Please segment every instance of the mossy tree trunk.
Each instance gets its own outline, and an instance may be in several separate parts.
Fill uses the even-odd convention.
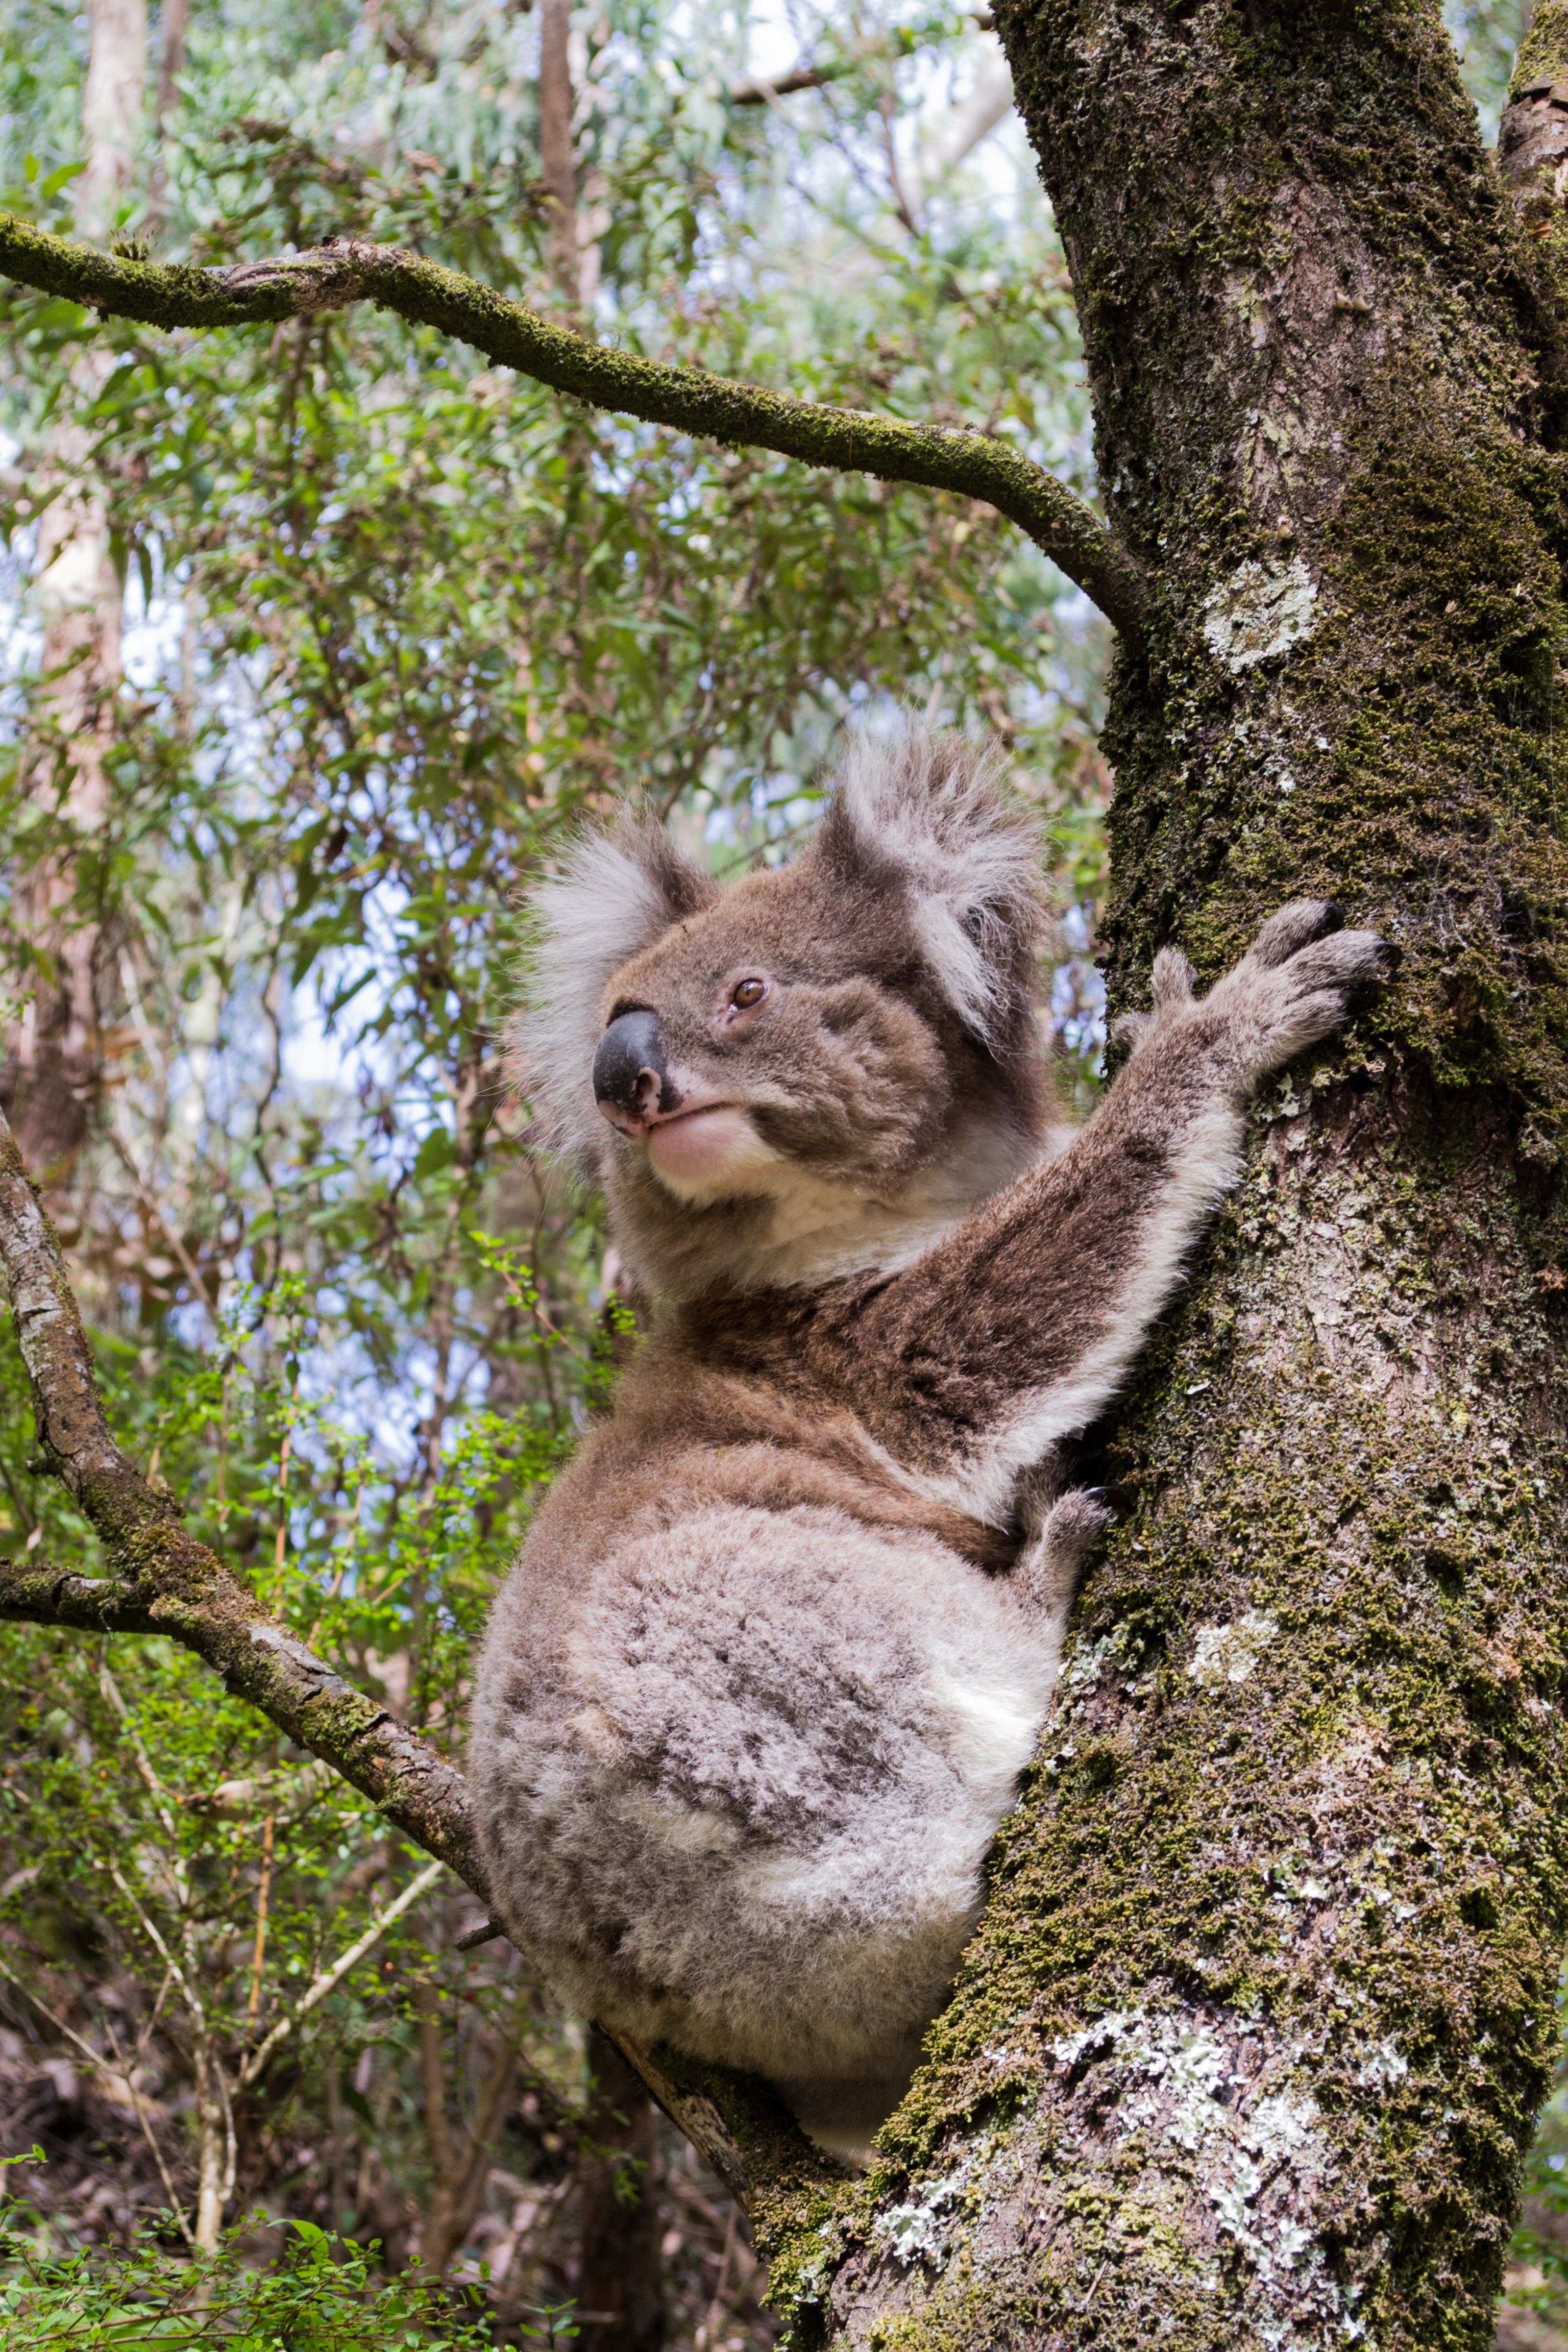
[[[646,2074],[748,2200],[798,2344],[921,2352],[1161,2347],[1167,2352],[1487,2347],[1524,2145],[1551,2074],[1565,1893],[1563,1460],[1564,1137],[1568,1108],[1568,873],[1561,841],[1566,332],[1558,82],[1568,85],[1568,6],[1548,0],[1521,65],[1508,182],[1482,150],[1433,0],[1000,0],[996,18],[1066,241],[1082,318],[1111,535],[994,442],[841,415],[592,347],[412,257],[357,246],[218,275],[110,260],[0,223],[0,263],[30,281],[167,324],[276,315],[358,298],[384,300],[584,396],[680,426],[994,498],[1098,595],[1123,631],[1108,740],[1118,772],[1109,929],[1115,996],[1133,1003],[1155,947],[1177,940],[1214,978],[1283,898],[1322,892],[1398,940],[1405,963],[1384,1005],[1260,1104],[1245,1177],[1102,1452],[1128,1506],[1085,1594],[1043,1755],[997,1848],[989,1909],[925,2067],[865,2181],[836,2179],[745,2084]],[[209,1606],[127,1553],[123,1588],[8,1576],[6,1610],[63,1622],[163,1622],[232,1675],[246,1666],[225,1586]],[[409,1758],[369,1760],[310,1704],[310,1660],[258,1701],[406,1812]],[[414,1811],[479,1892],[458,1782]]]
[[[996,16],[1078,289],[1110,519],[1158,582],[1148,658],[1118,667],[1108,742],[1117,771],[1110,932],[1115,999],[1133,1004],[1154,948],[1177,940],[1212,979],[1281,899],[1325,894],[1403,947],[1402,980],[1379,1014],[1260,1105],[1246,1174],[1106,1449],[1130,1505],[1086,1592],[1043,1758],[998,1846],[989,1914],[877,2179],[835,2209],[779,2208],[774,2234],[805,2340],[915,2347],[1488,2346],[1524,2147],[1551,2074],[1564,1897],[1562,1168],[1567,1092],[1563,798],[1563,461],[1554,452],[1553,328],[1533,250],[1478,132],[1436,5],[1110,5],[1110,0],[1001,0]]]

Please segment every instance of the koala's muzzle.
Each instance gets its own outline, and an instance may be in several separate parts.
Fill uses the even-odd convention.
[[[668,1113],[676,1108],[679,1096],[670,1081],[662,1032],[657,1013],[640,1009],[622,1014],[607,1026],[595,1051],[592,1071],[595,1099],[602,1111],[616,1123],[647,1119],[657,1111]]]

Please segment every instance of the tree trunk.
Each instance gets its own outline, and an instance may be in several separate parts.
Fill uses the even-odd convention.
[[[655,2109],[642,2083],[613,2043],[596,2031],[591,2037],[591,2057],[595,2086],[593,2133],[602,2154],[597,2161],[584,2166],[580,2260],[577,2292],[582,2352],[657,2352],[666,2337],[660,2248],[661,2222],[650,2169],[657,2147]]]
[[[542,175],[549,201],[550,239],[554,269],[563,299],[569,310],[575,310],[580,299],[576,169],[573,133],[574,96],[570,64],[571,0],[542,0],[539,89],[539,128]]]
[[[27,790],[60,814],[59,839],[18,882],[13,916],[17,933],[34,960],[34,997],[9,1042],[1,1093],[28,1166],[48,1187],[64,1187],[85,1139],[100,1072],[96,843],[108,815],[115,698],[121,677],[121,587],[112,557],[105,495],[92,470],[93,430],[80,419],[103,388],[113,357],[103,345],[91,345],[74,362],[64,419],[53,428],[40,469],[45,508],[39,528],[37,595],[43,617],[43,687],[28,760]],[[82,237],[106,239],[132,187],[145,79],[145,0],[93,0],[89,58],[81,110],[85,168],[77,184],[77,225]]]
[[[1134,1004],[1155,946],[1178,940],[1212,981],[1282,899],[1329,895],[1404,949],[1402,980],[1373,1020],[1294,1071],[1260,1106],[1245,1177],[1104,1450],[1127,1507],[1083,1600],[1041,1761],[997,1848],[989,1913],[873,2183],[853,2198],[779,2200],[763,2220],[803,2342],[930,2347],[1487,2347],[1524,2147],[1551,2074],[1564,1895],[1563,1399],[1565,865],[1561,843],[1563,460],[1551,452],[1556,329],[1498,173],[1482,152],[1436,5],[1002,0],[997,20],[1070,258],[1096,405],[1099,460],[1111,516],[1158,580],[1148,660],[1119,663],[1107,739],[1117,769],[1109,931],[1115,999]]]

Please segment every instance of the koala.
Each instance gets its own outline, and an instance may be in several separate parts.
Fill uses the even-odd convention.
[[[479,1834],[500,1918],[565,2000],[618,2032],[767,2076],[818,2145],[852,2162],[900,2097],[979,1916],[984,1858],[1044,1724],[1082,1559],[1107,1514],[1067,1479],[1063,1450],[1114,1398],[1237,1164],[1247,1101],[1260,1078],[1342,1023],[1354,990],[1383,973],[1384,943],[1315,900],[1286,906],[1205,998],[1182,954],[1162,950],[1124,1066],[1087,1124],[1062,1123],[1037,992],[1045,922],[1036,833],[1002,794],[994,762],[954,735],[918,731],[850,748],[814,841],[791,863],[720,887],[655,826],[630,822],[582,839],[562,877],[542,889],[538,990],[521,1027],[518,1076],[545,1134],[604,1187],[614,1243],[654,1306],[613,1404],[547,1497],[493,1610],[477,1675],[471,1750]]]

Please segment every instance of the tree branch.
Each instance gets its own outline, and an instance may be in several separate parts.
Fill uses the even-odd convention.
[[[1541,301],[1530,329],[1542,383],[1556,388],[1568,374],[1568,217],[1560,191],[1560,177],[1568,160],[1568,0],[1542,0],[1519,48],[1507,105],[1500,121],[1497,154],[1500,175],[1512,201],[1534,271],[1526,271]],[[1548,395],[1552,410],[1562,410],[1561,390]]]
[[[163,328],[210,328],[308,315],[365,299],[464,341],[498,363],[595,406],[734,446],[759,446],[818,467],[953,491],[990,504],[1017,525],[1106,614],[1131,646],[1142,645],[1148,597],[1147,575],[1096,514],[1060,482],[1005,442],[969,428],[947,428],[822,405],[692,369],[658,363],[571,332],[455,271],[401,248],[336,239],[310,253],[216,270],[113,257],[52,235],[13,215],[0,213],[0,270],[22,283],[111,314]]]
[[[89,1350],[54,1232],[39,1205],[8,1124],[0,1113],[0,1264],[30,1385],[43,1466],[60,1478],[104,1544],[110,1575],[93,1579],[37,1560],[0,1561],[0,1619],[104,1633],[166,1635],[219,1672],[228,1687],[359,1790],[413,1843],[451,1869],[489,1909],[491,1895],[477,1842],[470,1792],[462,1773],[269,1616],[218,1557],[183,1530],[178,1502],[166,1488],[152,1486],[116,1444],[108,1424]],[[798,2190],[832,2174],[763,2085],[724,2076],[721,2099],[703,2075],[611,2035],[656,2099],[743,2204],[763,2189]]]
[[[819,65],[804,64],[771,80],[764,78],[732,86],[728,94],[731,105],[759,106],[800,91],[823,87],[849,74],[869,57],[894,52],[910,53],[921,37],[910,30],[892,30],[857,48],[852,55],[830,59]],[[994,29],[994,16],[991,11],[970,11],[969,21],[982,33]]]

